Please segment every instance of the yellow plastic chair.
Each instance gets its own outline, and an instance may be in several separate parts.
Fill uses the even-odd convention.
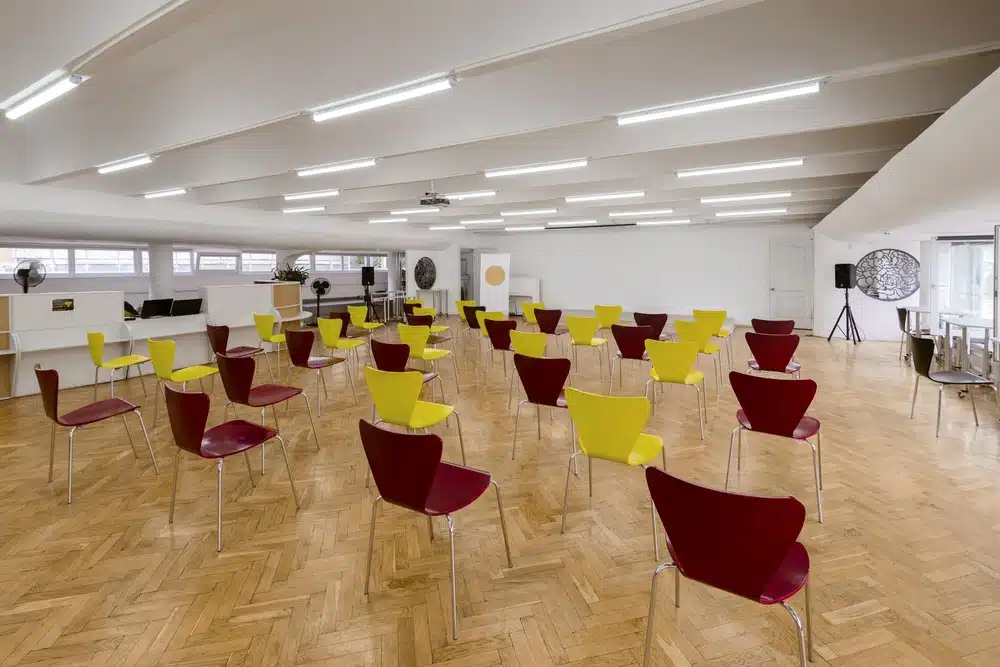
[[[526,325],[537,327],[537,320],[534,311],[537,309],[544,309],[546,305],[542,302],[522,302],[521,305],[522,311]]]
[[[482,360],[482,345],[484,341],[489,341],[489,337],[483,321],[488,319],[497,320],[502,320],[507,319],[507,314],[500,311],[476,311],[476,316],[479,326],[480,335],[477,339],[477,356]],[[488,352],[492,347],[487,347]],[[485,368],[485,362],[483,367]]]
[[[317,324],[323,346],[330,351],[344,351],[347,356],[354,352],[356,368],[360,368],[360,361],[359,348],[367,344],[364,338],[350,338],[342,337],[343,321],[338,318],[318,318]]]
[[[87,337],[90,356],[95,367],[94,386],[94,401],[98,400],[97,395],[100,369],[110,370],[110,384],[111,396],[114,397],[114,371],[135,366],[142,386],[144,396],[147,395],[140,365],[151,361],[149,357],[133,354],[117,357],[104,361],[103,356],[105,337],[102,332],[88,332]]]
[[[548,336],[543,333],[524,332],[515,329],[510,332],[512,349],[515,353],[530,357],[539,358],[545,358]]]
[[[432,307],[415,307],[413,310],[413,314],[419,316],[426,316],[437,317],[437,309]],[[430,333],[435,335],[449,331],[450,327],[446,325],[430,325]]]
[[[457,393],[460,393],[459,382],[459,374],[456,356],[450,350],[428,347],[428,342],[431,332],[430,328],[426,326],[413,326],[400,323],[397,327],[397,333],[401,342],[409,346],[410,352],[410,358],[430,363],[430,371],[437,372],[436,360],[451,356],[454,366]],[[442,400],[445,400],[442,385]]]
[[[453,406],[418,400],[423,384],[423,374],[418,371],[395,372],[381,371],[366,365],[364,370],[366,381],[379,417],[375,424],[380,422],[405,427],[409,431],[424,430],[441,422],[445,422],[453,415],[457,422],[463,466],[466,462],[464,443],[459,415]]]
[[[650,415],[650,403],[645,397],[620,397],[595,394],[568,387],[565,391],[566,402],[575,428],[577,440],[574,444],[574,452],[568,461],[561,529],[564,533],[568,503],[568,494],[573,462],[578,455],[582,454],[588,457],[589,494],[593,496],[592,460],[597,459],[609,461],[629,466],[644,468],[660,454],[664,467],[667,466],[661,437],[641,432]],[[651,507],[651,516],[655,558],[659,561],[659,542],[656,536],[656,511]]]
[[[465,326],[462,330],[463,344],[468,334],[471,330],[471,328],[468,324],[465,311],[465,306],[477,306],[477,300],[456,300],[455,303],[460,320],[460,322],[465,324]]]
[[[693,314],[695,321],[704,324],[712,333],[713,337],[721,339],[726,343],[727,353],[730,369],[733,365],[731,342],[731,330],[723,328],[727,317],[727,311],[723,310],[694,310]]]
[[[698,343],[688,342],[673,342],[646,340],[645,347],[653,367],[646,385],[645,395],[648,397],[650,386],[653,385],[653,410],[655,414],[657,398],[656,393],[658,383],[673,384],[693,387],[696,391],[698,401],[699,423],[702,441],[704,438],[704,425],[707,421],[707,398],[705,394],[705,380],[704,373],[694,368],[699,352]]]
[[[357,306],[346,306],[350,317],[351,325],[358,329],[364,330],[368,335],[372,335],[374,331],[380,328],[384,328],[384,324],[377,322],[367,322],[368,312],[368,307],[365,305],[359,305]]]
[[[159,398],[161,393],[161,385],[165,386],[169,383],[180,384],[182,391],[186,389],[187,382],[198,380],[201,391],[205,391],[203,379],[218,374],[219,370],[215,367],[204,365],[195,365],[173,370],[176,352],[176,342],[172,340],[160,340],[148,339],[147,344],[152,363],[157,380],[154,392],[154,426],[157,422]],[[165,388],[162,392],[165,400],[166,395]]]
[[[622,306],[612,305],[594,305],[594,311],[599,323],[599,328],[609,330],[612,325],[619,323],[623,310]]]
[[[597,338],[595,335],[600,325],[600,320],[596,317],[566,316],[566,323],[569,330],[573,352],[573,358],[574,368],[578,365],[577,349],[581,347],[595,349],[598,355],[601,373],[603,379],[603,357],[601,353],[602,349],[608,351],[609,369],[611,364],[610,349],[605,338]]]
[[[717,394],[719,394],[722,380],[721,365],[718,355],[720,349],[717,344],[710,342],[713,336],[712,331],[705,325],[698,322],[677,320],[673,323],[679,342],[687,342],[696,343],[700,353],[711,357],[714,364]]]
[[[268,314],[254,313],[253,316],[256,331],[261,342],[270,344],[276,356],[277,371],[277,377],[279,381],[281,377],[280,364],[281,359],[280,354],[282,344],[287,348],[286,338],[284,333],[274,333],[275,322],[276,318],[273,314]],[[267,365],[269,374],[273,381],[276,377],[272,369],[267,353],[264,351],[263,356]],[[289,369],[292,367],[289,362]]]
[[[404,303],[411,305],[415,305],[419,307],[423,307],[423,300],[419,298],[406,298]]]

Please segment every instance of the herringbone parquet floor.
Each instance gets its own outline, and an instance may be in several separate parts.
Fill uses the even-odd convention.
[[[639,472],[597,462],[591,503],[583,474],[571,487],[567,533],[558,533],[569,438],[568,416],[542,414],[539,440],[532,408],[523,410],[518,459],[509,458],[514,415],[507,410],[502,367],[494,363],[487,385],[478,385],[470,354],[464,355],[458,396],[450,366],[442,365],[448,397],[461,412],[470,465],[490,471],[503,488],[515,568],[506,568],[496,507],[490,494],[456,517],[460,640],[451,641],[447,539],[430,540],[425,519],[388,506],[378,524],[371,597],[363,595],[368,518],[376,491],[368,490],[356,423],[371,411],[362,379],[356,408],[338,374],[318,422],[323,450],[315,452],[301,403],[280,416],[303,505],[297,513],[276,448],[269,449],[266,475],[254,490],[241,460],[225,468],[224,552],[215,553],[215,467],[191,456],[182,458],[175,524],[167,522],[173,445],[165,418],[150,432],[162,472],[156,477],[147,458],[134,459],[119,421],[82,431],[75,444],[74,503],[65,504],[65,439],[59,434],[54,484],[46,483],[48,427],[36,396],[0,404],[0,665],[331,665],[337,667],[420,667],[434,663],[465,667],[614,667],[641,664],[653,556],[649,536],[647,492]],[[811,412],[823,421],[826,524],[816,522],[809,449],[755,435],[736,489],[800,497],[809,511],[802,539],[812,557],[816,666],[1000,665],[1000,469],[996,409],[982,400],[983,427],[974,428],[968,399],[947,395],[941,439],[933,434],[935,390],[926,389],[917,401],[918,419],[907,419],[913,374],[896,360],[896,345],[868,342],[856,347],[806,337],[798,353],[805,375],[819,381],[819,393]],[[795,635],[787,615],[686,581],[680,610],[670,604],[671,586],[662,586],[652,657],[655,665],[796,665]],[[669,388],[647,430],[664,436],[670,472],[721,487],[736,401],[726,385],[717,398],[710,379],[708,438],[699,441],[693,392]],[[582,352],[576,386],[599,390],[597,358]],[[441,429],[449,460],[459,460],[455,426]],[[91,392],[81,389],[62,394],[63,410],[86,403]],[[644,376],[636,371],[626,377],[623,392],[641,393]],[[221,421],[224,396],[218,383],[210,423]],[[139,384],[129,380],[121,394],[142,402]],[[742,369],[747,347],[736,338],[737,367]]]

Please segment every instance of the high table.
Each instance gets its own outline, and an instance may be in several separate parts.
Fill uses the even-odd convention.
[[[951,337],[951,326],[960,327],[962,344],[960,361],[962,370],[968,370],[969,337],[968,332],[970,328],[984,330],[983,363],[982,367],[984,375],[989,375],[990,366],[989,343],[993,326],[993,320],[979,317],[963,317],[948,315],[941,318],[945,326],[945,368],[949,370],[953,368]]]

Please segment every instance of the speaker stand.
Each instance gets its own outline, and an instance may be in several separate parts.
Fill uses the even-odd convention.
[[[372,321],[382,323],[384,322],[380,317],[371,297],[370,290],[370,286],[364,284],[364,301],[367,308],[367,321]]]
[[[853,315],[852,309],[849,302],[849,289],[845,288],[845,304],[842,308],[838,317],[827,339],[829,343],[838,328],[845,339],[851,341],[856,345],[861,342],[860,333]],[[845,327],[841,329],[840,325],[842,318],[845,323]]]

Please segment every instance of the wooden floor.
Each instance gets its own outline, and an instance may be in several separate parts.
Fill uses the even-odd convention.
[[[134,459],[119,421],[82,431],[75,442],[74,503],[66,505],[66,439],[57,440],[55,482],[46,483],[49,426],[36,396],[0,404],[0,665],[311,665],[405,667],[438,664],[473,667],[623,666],[641,664],[653,556],[649,533],[648,496],[640,472],[598,462],[590,503],[584,475],[572,483],[566,535],[558,532],[570,432],[567,415],[542,416],[539,440],[532,408],[523,410],[518,459],[510,460],[513,414],[507,410],[502,366],[494,364],[487,386],[478,386],[470,354],[463,358],[460,396],[450,367],[444,364],[445,390],[462,416],[469,465],[490,471],[503,489],[515,568],[506,568],[496,504],[490,494],[456,517],[460,640],[451,641],[447,539],[430,540],[425,519],[388,506],[378,521],[371,597],[362,594],[369,518],[375,490],[367,490],[357,422],[371,413],[364,381],[358,381],[359,408],[338,375],[318,423],[323,450],[316,453],[301,402],[281,417],[303,506],[296,512],[278,451],[269,448],[266,475],[254,491],[241,460],[225,469],[224,552],[216,553],[214,466],[187,455],[182,460],[175,524],[167,524],[174,447],[165,419],[149,430],[161,469],[156,477],[144,450]],[[941,439],[934,439],[935,390],[927,386],[917,401],[917,420],[908,419],[914,371],[898,362],[896,345],[871,342],[856,346],[806,337],[798,351],[804,377],[816,378],[820,391],[811,411],[823,424],[826,524],[817,524],[809,449],[755,435],[737,490],[796,495],[809,510],[802,538],[812,557],[816,666],[1000,665],[1000,450],[995,404],[980,400],[982,427],[974,428],[969,400],[946,394]],[[797,665],[795,635],[788,615],[685,581],[680,611],[671,604],[671,586],[662,586],[652,657],[654,665]],[[670,388],[646,430],[664,436],[669,471],[708,485],[722,486],[736,402],[728,386],[717,396],[710,380],[707,440],[699,441],[693,392]],[[577,386],[599,390],[597,357],[581,352]],[[90,390],[76,389],[60,396],[64,411],[90,400]],[[455,425],[442,430],[448,459],[459,460]],[[626,376],[624,393],[641,393],[644,376],[636,371]],[[220,421],[225,400],[219,382],[209,423]],[[120,393],[141,402],[140,385],[130,380]],[[734,341],[738,369],[747,357],[746,346]]]

